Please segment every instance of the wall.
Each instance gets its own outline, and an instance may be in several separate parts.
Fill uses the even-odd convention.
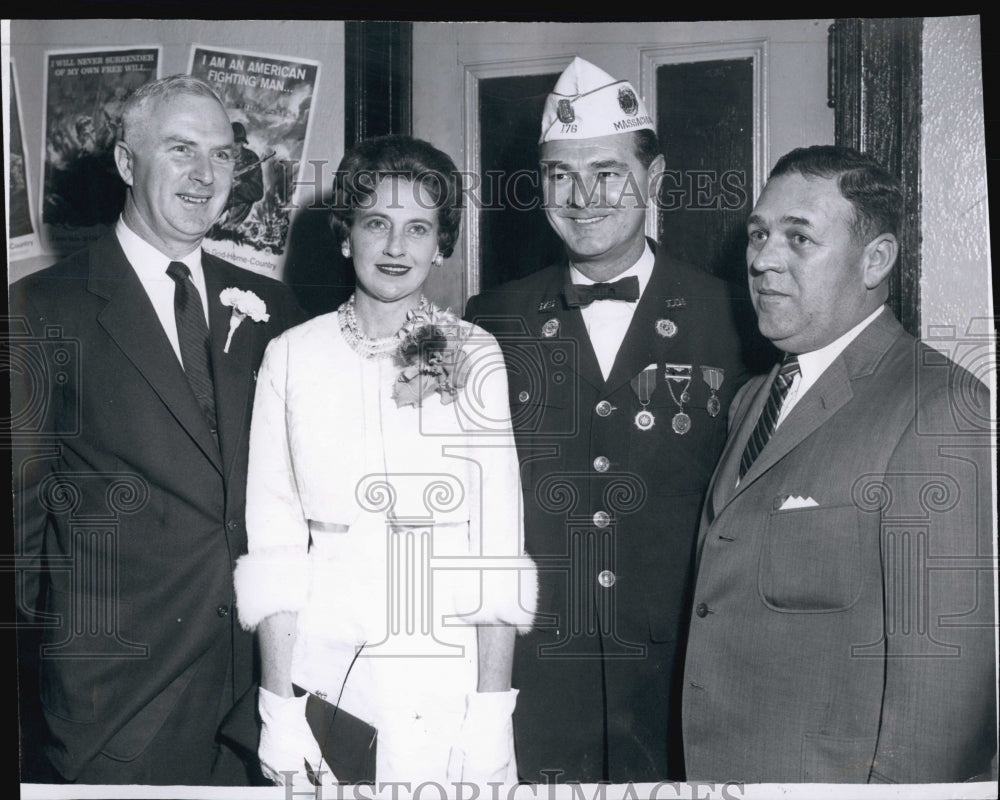
[[[986,164],[981,43],[979,18],[973,16],[925,18],[923,39],[922,200],[922,225],[921,326],[924,337],[931,339],[950,336],[944,325],[961,338],[975,319],[980,330],[989,331],[993,326],[985,321],[993,313]],[[948,349],[943,339],[938,346]]]
[[[599,61],[613,74],[638,82],[637,46],[768,37],[768,166],[795,145],[833,140],[833,112],[826,107],[826,20],[775,20],[728,22],[606,23],[414,23],[414,132],[436,143],[463,165],[466,153],[462,124],[463,64],[493,59],[522,58],[576,52]],[[938,17],[924,20],[922,159],[923,165],[922,330],[952,325],[963,333],[971,320],[992,315],[980,38],[978,17]],[[13,20],[10,24],[10,54],[16,61],[34,204],[41,170],[40,138],[45,50],[157,43],[162,45],[161,75],[186,70],[190,43],[236,47],[318,60],[323,62],[306,159],[321,161],[320,186],[325,194],[343,149],[343,22],[307,21],[223,22],[199,20]],[[464,301],[464,266],[461,246],[436,277],[431,293],[458,308]],[[9,264],[11,280],[53,262],[49,255]],[[314,258],[321,269],[327,255],[325,241]],[[311,166],[305,165],[302,179],[310,177]],[[322,234],[321,225],[313,225],[315,237]]]
[[[126,45],[161,45],[160,76],[187,71],[191,43],[321,61],[318,88],[312,104],[312,118],[304,159],[322,161],[321,190],[329,192],[333,172],[343,152],[344,24],[339,21],[217,21],[179,20],[11,20],[10,25],[10,54],[17,68],[20,106],[36,224],[41,168],[45,51],[61,49],[96,49]],[[56,257],[42,255],[9,264],[8,276],[11,281],[52,263]],[[312,180],[312,166],[304,163],[299,180]],[[313,188],[303,188],[303,203],[312,202]],[[293,217],[291,240],[295,240],[295,217]]]
[[[448,152],[460,167],[467,162],[463,123],[464,65],[501,60],[519,60],[577,54],[594,62],[617,78],[628,79],[638,88],[640,76],[639,47],[738,41],[763,38],[768,39],[767,78],[767,169],[786,151],[803,144],[834,142],[834,111],[826,106],[827,74],[827,30],[831,19],[616,23],[414,23],[414,133]],[[429,293],[461,308],[466,292],[464,241],[434,278]]]

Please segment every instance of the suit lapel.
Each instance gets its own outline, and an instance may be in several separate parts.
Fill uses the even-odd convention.
[[[732,426],[709,492],[711,503],[710,507],[713,519],[731,499],[735,491],[740,460],[747,441],[766,401],[770,385],[780,365],[776,365],[768,376],[758,379],[756,385],[748,383],[747,388],[740,397],[740,403],[732,419]]]
[[[177,357],[157,317],[151,302],[137,275],[129,264],[114,235],[110,234],[95,244],[90,255],[90,275],[87,289],[107,300],[107,304],[98,316],[98,322],[139,372],[185,430],[217,468],[222,470],[218,449]]]
[[[719,484],[713,497],[715,516],[722,512],[722,508],[738,496],[832,417],[854,397],[852,382],[872,373],[881,359],[902,332],[901,326],[889,312],[884,310],[835,360],[797,403],[770,439],[737,487],[729,489],[735,483],[740,458],[763,407],[778,365],[773,369],[768,379],[761,385],[753,402],[733,435],[720,463]]]
[[[220,293],[231,285],[239,289],[238,276],[230,274],[225,264],[209,254],[203,252],[203,267],[208,298],[212,362],[215,388],[218,428],[224,475],[228,476],[245,431],[244,424],[251,394],[252,354],[255,339],[254,322],[246,317],[233,334],[228,353],[224,350],[229,331],[232,309],[221,302]]]
[[[794,448],[821,426],[852,398],[851,379],[843,359],[838,357],[824,372],[819,379],[796,404],[760,453],[736,489],[736,495],[744,490]],[[749,425],[750,430],[755,426],[758,414]],[[747,430],[747,440],[751,431]]]

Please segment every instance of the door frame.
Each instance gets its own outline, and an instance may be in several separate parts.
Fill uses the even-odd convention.
[[[653,119],[657,120],[658,97],[656,79],[658,67],[670,64],[751,58],[753,75],[753,170],[750,202],[751,206],[762,189],[766,178],[769,154],[767,107],[768,95],[768,41],[765,37],[725,42],[672,45],[640,48],[638,53],[640,82],[639,90]],[[649,212],[646,223],[647,235],[659,242],[658,214]]]
[[[480,82],[486,79],[501,77],[512,77],[542,74],[550,72],[561,73],[572,61],[573,55],[559,55],[521,59],[468,62],[463,65],[463,88],[464,92],[463,123],[465,138],[465,153],[464,168],[468,175],[482,176],[481,149],[481,127],[478,113]],[[481,280],[478,267],[481,239],[480,210],[468,206],[466,216],[464,251],[464,291],[466,297],[474,296],[481,291]]]

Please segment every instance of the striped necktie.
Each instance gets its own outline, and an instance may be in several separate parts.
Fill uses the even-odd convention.
[[[784,400],[795,377],[800,372],[797,355],[786,353],[779,370],[773,382],[763,410],[748,441],[740,461],[739,480],[743,478],[770,438],[775,428]]]
[[[190,278],[190,270],[183,262],[172,261],[166,271],[175,283],[174,309],[182,363],[190,385],[213,434],[217,428],[216,407],[211,366],[209,333],[200,296],[196,287]]]

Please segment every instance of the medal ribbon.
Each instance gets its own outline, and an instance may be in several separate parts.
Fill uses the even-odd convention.
[[[644,407],[648,404],[655,389],[657,369],[655,365],[651,365],[631,379],[630,383],[638,398],[641,405]]]

